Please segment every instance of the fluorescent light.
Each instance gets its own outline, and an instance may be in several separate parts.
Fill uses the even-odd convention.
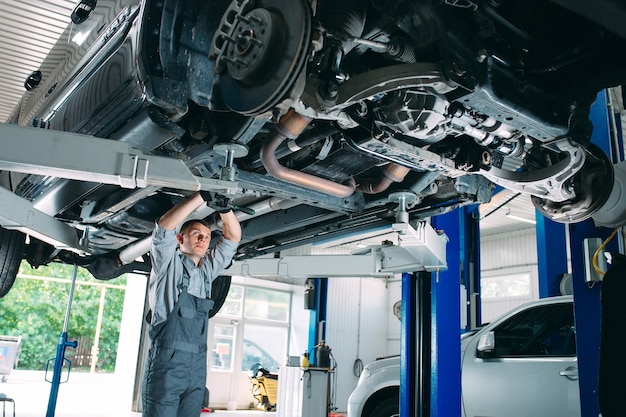
[[[510,214],[511,213],[506,213],[506,215],[505,216],[511,219],[532,224],[536,224],[536,220],[532,219],[525,218]]]

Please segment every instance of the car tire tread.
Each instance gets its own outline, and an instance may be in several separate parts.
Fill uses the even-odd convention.
[[[4,297],[11,289],[15,281],[18,272],[22,257],[25,243],[25,235],[18,231],[7,230],[0,227],[0,298]]]
[[[374,406],[366,417],[395,417],[399,416],[399,398],[395,397],[387,397]]]

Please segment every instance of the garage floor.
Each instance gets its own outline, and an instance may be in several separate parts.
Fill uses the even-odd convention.
[[[141,417],[141,413],[131,412],[132,390],[132,381],[126,381],[112,374],[95,374],[71,372],[69,381],[60,385],[55,412],[55,417]],[[15,401],[16,417],[41,417],[46,415],[50,396],[51,384],[45,381],[45,373],[37,371],[25,371],[13,370],[8,376],[7,381],[0,384],[0,392]],[[275,413],[255,410],[234,411],[217,410],[211,413],[202,413],[202,417],[274,417]],[[6,403],[6,417],[12,417],[12,411],[10,403]]]

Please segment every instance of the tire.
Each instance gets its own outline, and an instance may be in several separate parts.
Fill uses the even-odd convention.
[[[212,285],[211,294],[211,298],[214,302],[214,306],[209,313],[209,318],[212,318],[222,307],[228,294],[231,282],[231,276],[220,275],[213,281]]]
[[[384,399],[379,403],[373,407],[371,411],[367,417],[398,417],[400,412],[399,407],[399,397],[389,397]]]
[[[0,298],[4,297],[11,289],[15,281],[22,258],[25,244],[25,235],[18,231],[7,230],[0,227]]]

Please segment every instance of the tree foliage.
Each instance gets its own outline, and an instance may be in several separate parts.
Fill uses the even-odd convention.
[[[35,269],[23,262],[13,288],[4,298],[0,299],[0,335],[11,336],[22,336],[22,345],[17,369],[44,370],[49,359],[54,360],[59,339],[63,329],[74,266],[69,265],[55,264]],[[95,336],[102,286],[82,285],[88,283],[124,286],[126,281],[125,275],[105,283],[95,279],[84,269],[78,268],[67,332],[68,342],[83,338],[93,340]],[[102,323],[100,331],[97,371],[114,371],[125,292],[123,288],[106,288]],[[50,278],[64,279],[64,283],[24,277],[35,276]],[[74,353],[69,346],[66,351],[66,357],[71,358]]]

